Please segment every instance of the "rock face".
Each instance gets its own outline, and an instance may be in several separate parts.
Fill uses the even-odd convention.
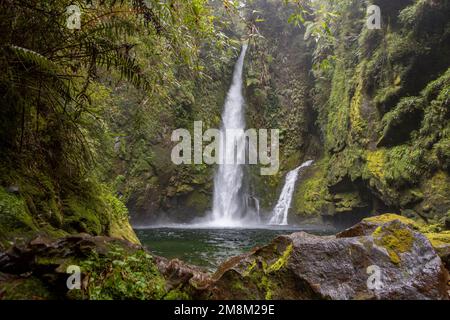
[[[351,232],[343,233],[335,237],[318,237],[302,232],[276,238],[270,245],[257,249],[250,253],[231,260],[224,264],[214,276],[215,281],[209,288],[209,298],[216,299],[448,299],[446,286],[448,274],[429,241],[425,236],[398,220],[394,220],[373,228],[365,228],[362,224],[355,226]]]

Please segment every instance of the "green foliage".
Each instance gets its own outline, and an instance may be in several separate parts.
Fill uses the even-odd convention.
[[[419,168],[413,164],[421,163],[419,162],[422,157],[423,151],[417,150],[412,149],[407,146],[393,147],[388,153],[387,166],[388,170],[385,175],[387,181],[393,184],[401,185],[410,182],[414,183],[422,176],[420,168]]]
[[[388,143],[389,139],[392,142],[401,142],[409,139],[412,130],[414,130],[417,125],[418,119],[420,122],[420,113],[423,108],[423,100],[416,97],[409,97],[401,100],[401,102],[391,111],[385,114],[381,122],[381,126],[383,127],[382,134],[379,144],[381,142]]]
[[[113,246],[106,256],[100,256],[94,252],[87,260],[82,261],[80,268],[85,272],[84,276],[87,277],[87,286],[81,293],[81,298],[93,300],[114,300],[112,299],[125,300],[129,299],[138,300],[151,300],[164,298],[165,293],[165,281],[160,274],[152,257],[143,250],[139,250],[133,253],[126,253],[123,248],[118,246]]]
[[[170,291],[164,296],[164,300],[191,300],[192,298],[185,292],[178,289],[175,289]]]
[[[44,282],[34,277],[23,279],[15,279],[11,281],[1,283],[2,300],[31,300],[29,299],[38,300],[54,300],[58,298],[58,297],[49,291]],[[3,275],[0,273],[0,277]]]
[[[315,164],[311,170],[312,174],[309,176],[302,177],[294,197],[294,208],[299,215],[309,216],[320,215],[329,203],[330,195],[327,186],[327,159],[323,159]]]
[[[25,201],[22,197],[8,193],[4,188],[0,187],[0,248],[4,243],[5,247],[7,245],[6,241],[13,238],[15,236],[21,236],[21,232],[23,234],[29,233],[33,231],[37,231],[38,227],[33,220],[32,216],[29,212]]]
[[[327,149],[332,149],[336,151],[342,150],[345,146],[349,123],[349,98],[347,86],[347,80],[346,73],[341,64],[338,64],[335,70],[335,75],[332,82],[327,114],[328,114],[328,122],[325,127],[326,133],[326,145]]]
[[[448,36],[448,19],[444,18],[450,8],[447,3],[432,4],[428,1],[406,2],[385,10],[384,14],[390,18],[382,23],[382,30],[370,30],[364,28],[363,18],[367,7],[359,1],[342,1],[338,4],[326,0],[317,2],[316,6],[329,4],[336,14],[331,23],[331,29],[334,40],[326,55],[319,55],[319,62],[323,61],[327,71],[316,73],[315,108],[318,113],[318,124],[323,136],[329,173],[324,182],[335,206],[327,211],[339,211],[340,205],[355,209],[370,198],[376,204],[380,198],[387,207],[412,209],[428,219],[442,216],[448,209],[448,203],[442,200],[449,195],[445,188],[437,187],[434,193],[440,195],[433,201],[428,201],[432,198],[427,182],[439,173],[448,170],[449,112],[448,64],[443,56],[449,54],[449,47],[441,42]],[[333,56],[332,63],[327,62],[326,56]],[[320,51],[320,40],[314,48]],[[359,190],[359,195],[353,192]]]
[[[5,169],[0,178],[1,185],[8,186],[20,182],[21,194],[26,200],[26,207],[41,229],[45,228],[97,234],[108,234],[137,241],[128,221],[128,213],[123,203],[113,195],[114,189],[123,193],[125,202],[136,189],[146,190],[147,180],[158,181],[156,175],[161,173],[158,161],[168,163],[166,158],[160,158],[155,144],[167,146],[170,137],[160,135],[177,127],[177,111],[195,103],[196,81],[208,83],[211,76],[220,77],[224,63],[233,57],[230,38],[216,31],[215,20],[207,0],[196,0],[163,2],[157,1],[122,1],[103,1],[89,6],[83,1],[31,2],[25,5],[20,1],[10,1],[1,4],[1,27],[9,32],[2,33],[0,65],[3,71],[0,81],[0,134],[1,162]],[[66,8],[70,3],[81,7],[81,30],[72,30],[66,27]],[[211,111],[205,110],[202,117],[210,119]],[[7,170],[14,172],[13,180],[7,177]],[[122,176],[116,181],[112,181],[115,176]],[[191,112],[202,110],[201,106]],[[212,66],[205,71],[205,65]]]

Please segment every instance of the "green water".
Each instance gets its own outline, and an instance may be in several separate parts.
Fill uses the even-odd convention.
[[[165,257],[170,259],[177,258],[191,264],[203,267],[209,271],[213,271],[223,262],[231,257],[244,253],[256,246],[261,246],[270,243],[276,236],[284,234],[290,234],[297,231],[305,231],[309,233],[318,235],[333,234],[335,230],[326,229],[322,227],[313,227],[291,228],[253,229],[204,229],[182,228],[159,228],[137,229],[136,232],[143,245],[147,247],[154,254]]]

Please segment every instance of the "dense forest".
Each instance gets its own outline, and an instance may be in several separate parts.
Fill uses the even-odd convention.
[[[450,233],[450,0],[244,0],[120,0],[76,1],[57,0],[0,0],[0,299],[449,299]],[[236,252],[230,249],[213,269],[185,262],[152,250],[152,242],[145,242],[161,229],[140,230],[143,226],[184,225],[207,218],[214,208],[218,166],[203,164],[174,164],[171,158],[174,143],[172,133],[182,127],[193,133],[195,121],[202,121],[205,129],[224,127],[223,107],[229,99],[240,56],[243,60],[242,90],[246,128],[279,129],[280,169],[275,175],[259,175],[261,165],[246,166],[241,179],[245,204],[265,221],[279,204],[291,171],[299,167],[286,210],[292,231],[283,230],[252,249]],[[381,288],[366,286],[368,266],[380,267],[388,280]],[[69,265],[81,269],[81,284],[73,289],[66,286]],[[379,29],[367,27],[371,4],[381,9]],[[320,229],[320,235],[313,236],[300,231],[307,225]],[[307,160],[315,161],[305,168],[299,166]]]

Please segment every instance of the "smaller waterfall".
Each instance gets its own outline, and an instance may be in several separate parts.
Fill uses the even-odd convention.
[[[298,178],[298,175],[301,169],[311,166],[310,165],[314,162],[311,160],[302,164],[302,165],[288,173],[285,180],[285,184],[283,188],[279,199],[273,211],[272,216],[269,222],[269,225],[288,225],[288,212],[290,208],[293,194],[295,189],[295,185]]]

